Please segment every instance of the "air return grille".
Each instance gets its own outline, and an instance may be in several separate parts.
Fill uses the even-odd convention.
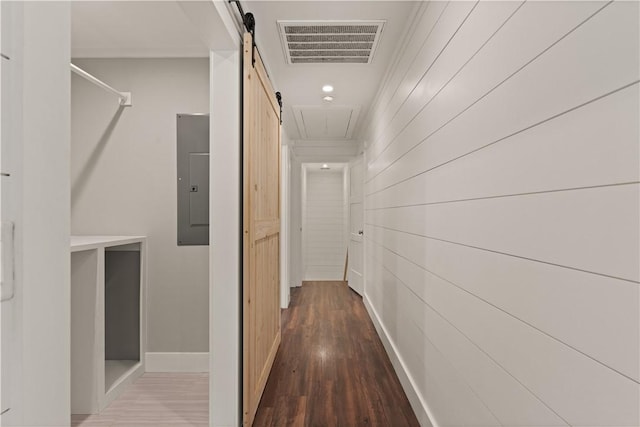
[[[286,59],[289,64],[312,63],[371,63],[383,29],[384,21],[278,21],[281,37]]]

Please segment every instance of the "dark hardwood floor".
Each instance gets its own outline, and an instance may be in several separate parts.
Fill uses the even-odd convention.
[[[292,289],[290,308],[282,313],[282,341],[255,418],[253,426],[386,426],[399,427],[419,425],[360,297],[348,288],[345,282],[305,282],[302,287]]]

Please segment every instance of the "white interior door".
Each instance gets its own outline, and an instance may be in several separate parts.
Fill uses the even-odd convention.
[[[350,236],[348,254],[349,258],[348,285],[358,294],[363,295],[364,290],[363,271],[364,271],[363,264],[363,215],[363,160],[362,155],[350,164],[349,196],[350,224]]]

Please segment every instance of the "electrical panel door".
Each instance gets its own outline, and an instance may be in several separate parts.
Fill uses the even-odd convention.
[[[189,245],[209,245],[209,114],[177,114],[177,207],[177,242],[178,246]]]

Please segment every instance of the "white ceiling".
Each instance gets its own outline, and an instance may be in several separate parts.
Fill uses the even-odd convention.
[[[345,169],[349,163],[333,163],[327,162],[329,163],[303,163],[303,165],[307,170],[313,172],[334,173],[338,172],[342,173]],[[322,168],[326,165],[329,169]]]
[[[256,21],[256,41],[276,89],[282,93],[284,106],[283,119],[285,130],[292,140],[308,139],[325,139],[329,140],[360,139],[362,121],[365,117],[403,34],[415,5],[416,1],[271,1],[262,0],[258,1],[242,1],[244,11],[254,13]],[[277,20],[385,20],[384,29],[376,52],[371,64],[287,64],[284,53]],[[316,107],[328,109],[344,106],[360,108],[359,116],[353,126],[353,134],[345,138],[339,129],[313,129],[311,138],[303,129],[299,129],[294,113],[294,106]],[[334,101],[330,104],[322,100],[323,94],[321,89],[324,84],[332,84],[335,89],[332,94]],[[340,127],[348,118],[351,112],[343,112],[346,117],[338,118],[335,113],[328,114],[334,119],[329,121]],[[327,134],[327,138],[317,137],[321,130]]]
[[[209,51],[197,32],[176,1],[72,1],[71,6],[71,55],[75,58],[137,58],[160,57],[209,57]]]
[[[360,106],[325,106],[295,106],[291,106],[294,115],[296,128],[300,135],[300,139],[307,140],[348,140],[352,139],[353,132],[358,121]]]
[[[362,133],[362,123],[377,92],[418,1],[326,1],[300,0],[278,1],[241,1],[245,12],[252,12],[256,20],[256,40],[275,89],[282,93],[284,105],[283,114],[284,129],[292,142],[302,150],[299,154],[305,158],[318,157],[318,161],[324,161],[321,157],[344,156],[346,151],[355,152]],[[212,35],[203,33],[203,28],[216,29],[222,26],[206,13],[218,14],[202,8],[213,5],[212,0],[196,1],[72,1],[72,57],[83,58],[207,57]],[[384,20],[385,24],[374,58],[370,64],[288,64],[285,58],[277,20]],[[324,102],[321,87],[326,84],[334,85],[333,103]],[[337,143],[345,144],[344,153],[338,151]]]

